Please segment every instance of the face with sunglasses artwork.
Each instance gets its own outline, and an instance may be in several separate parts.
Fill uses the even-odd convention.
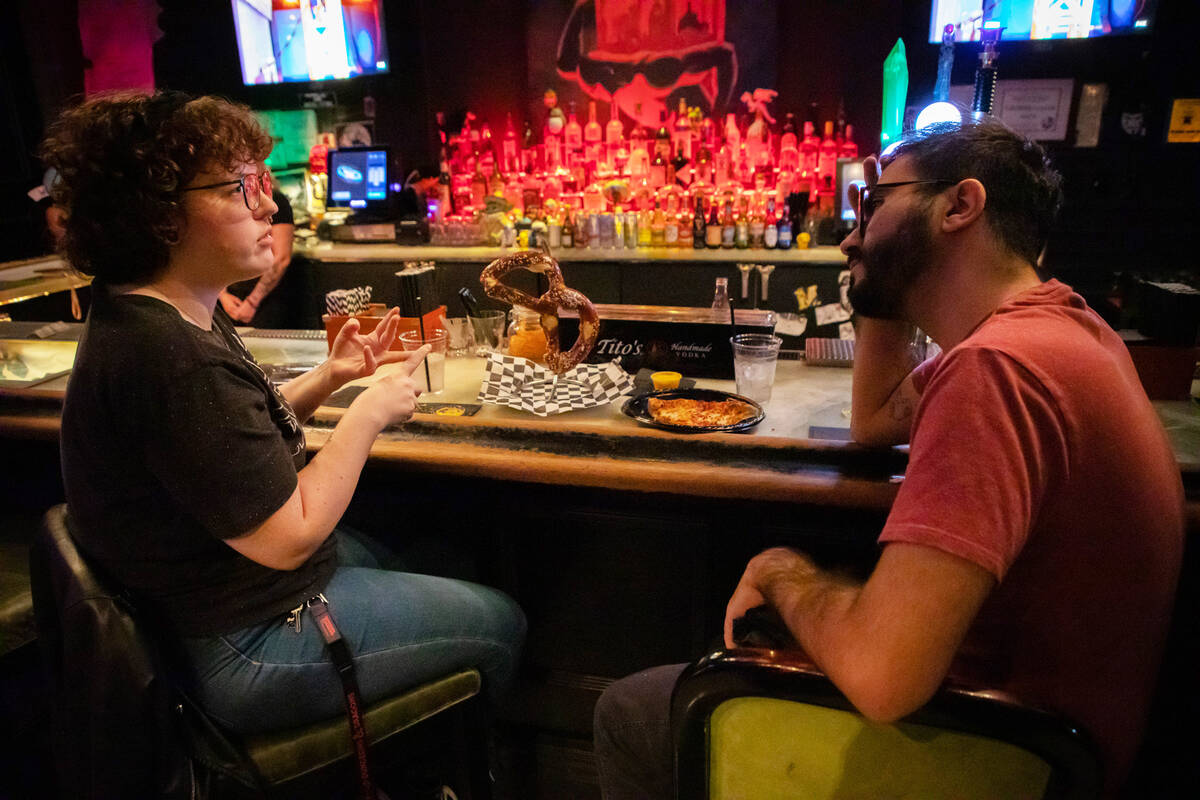
[[[911,291],[918,291],[921,278],[927,274],[934,261],[935,240],[929,201],[937,192],[954,185],[951,181],[928,179],[916,174],[908,159],[902,156],[892,161],[880,174],[877,160],[872,156],[863,163],[868,186],[863,188],[851,187],[850,201],[858,210],[858,225],[840,245],[847,258],[852,277],[848,297],[855,311],[866,316],[887,319],[906,319],[906,299]]]
[[[272,250],[271,217],[278,209],[272,198],[272,177],[263,164],[245,163],[233,170],[211,167],[195,177],[181,192],[185,220],[175,252],[175,256],[196,256],[196,258],[176,259],[178,263],[194,264],[205,273],[194,277],[222,288],[231,283],[260,275],[271,267],[274,259]]]

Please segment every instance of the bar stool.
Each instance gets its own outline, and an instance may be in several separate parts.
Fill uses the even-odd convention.
[[[280,797],[327,796],[333,784],[348,789],[354,786],[349,767],[354,752],[345,715],[306,726],[241,739],[225,731],[172,683],[164,645],[149,634],[149,626],[123,594],[82,556],[69,531],[65,504],[48,511],[30,552],[30,574],[41,650],[55,703],[53,721],[59,796],[68,797],[135,797],[276,796]],[[467,668],[369,705],[364,715],[373,755],[384,742],[419,724],[453,710],[459,715],[454,735],[467,785],[458,789],[460,798],[490,798],[485,727],[482,723],[481,673]]]
[[[1083,731],[1061,716],[1020,704],[1004,694],[943,687],[925,707],[893,725],[871,723],[860,715],[826,676],[808,664],[792,661],[781,651],[751,648],[712,652],[687,668],[676,684],[670,709],[675,748],[676,798],[784,797],[811,800],[840,797],[1032,797],[1091,800],[1100,796],[1102,767],[1096,748]]]

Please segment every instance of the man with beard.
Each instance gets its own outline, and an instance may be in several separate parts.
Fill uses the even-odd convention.
[[[772,606],[804,651],[867,718],[888,723],[917,710],[949,675],[975,685],[1007,690],[1025,702],[1054,709],[1078,723],[1095,739],[1105,760],[1105,795],[1116,795],[1138,745],[1165,638],[1182,551],[1182,487],[1177,463],[1120,338],[1070,288],[1055,280],[1041,282],[1035,268],[1060,200],[1059,180],[1040,147],[993,121],[927,129],[904,141],[881,163],[867,158],[858,227],[842,245],[853,277],[850,298],[859,316],[850,428],[857,441],[880,445],[911,441],[908,471],[881,534],[881,556],[865,583],[823,570],[804,555],[783,547],[767,550],[750,561],[726,609],[725,644],[733,648],[733,621],[757,606]],[[605,798],[670,797],[669,695],[681,666],[650,669],[612,684],[596,707],[595,744]],[[930,334],[943,353],[916,366],[908,353],[913,324]]]

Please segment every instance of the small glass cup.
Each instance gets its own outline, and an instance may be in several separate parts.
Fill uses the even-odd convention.
[[[782,341],[780,337],[768,334],[738,334],[730,338],[734,357],[734,370],[738,394],[764,404],[770,400],[776,369],[778,354]]]
[[[449,317],[442,320],[448,335],[448,345],[447,356],[453,358],[463,357],[469,354],[474,344],[471,321],[466,317]]]
[[[412,374],[413,381],[424,391],[431,394],[443,391],[444,387],[445,363],[448,339],[448,334],[443,328],[428,329],[423,337],[419,331],[403,331],[398,338],[404,351],[413,351],[428,343],[432,348],[425,358],[423,366],[418,366]]]
[[[504,311],[494,310],[483,310],[470,317],[476,347],[475,354],[481,357],[487,357],[495,352],[502,352],[503,337],[507,315]]]

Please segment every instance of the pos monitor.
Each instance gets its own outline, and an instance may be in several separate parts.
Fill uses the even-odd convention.
[[[330,150],[328,154],[328,183],[327,206],[352,209],[357,216],[377,218],[387,218],[390,210],[388,195],[389,190],[388,171],[389,153],[387,147],[358,147]]]

